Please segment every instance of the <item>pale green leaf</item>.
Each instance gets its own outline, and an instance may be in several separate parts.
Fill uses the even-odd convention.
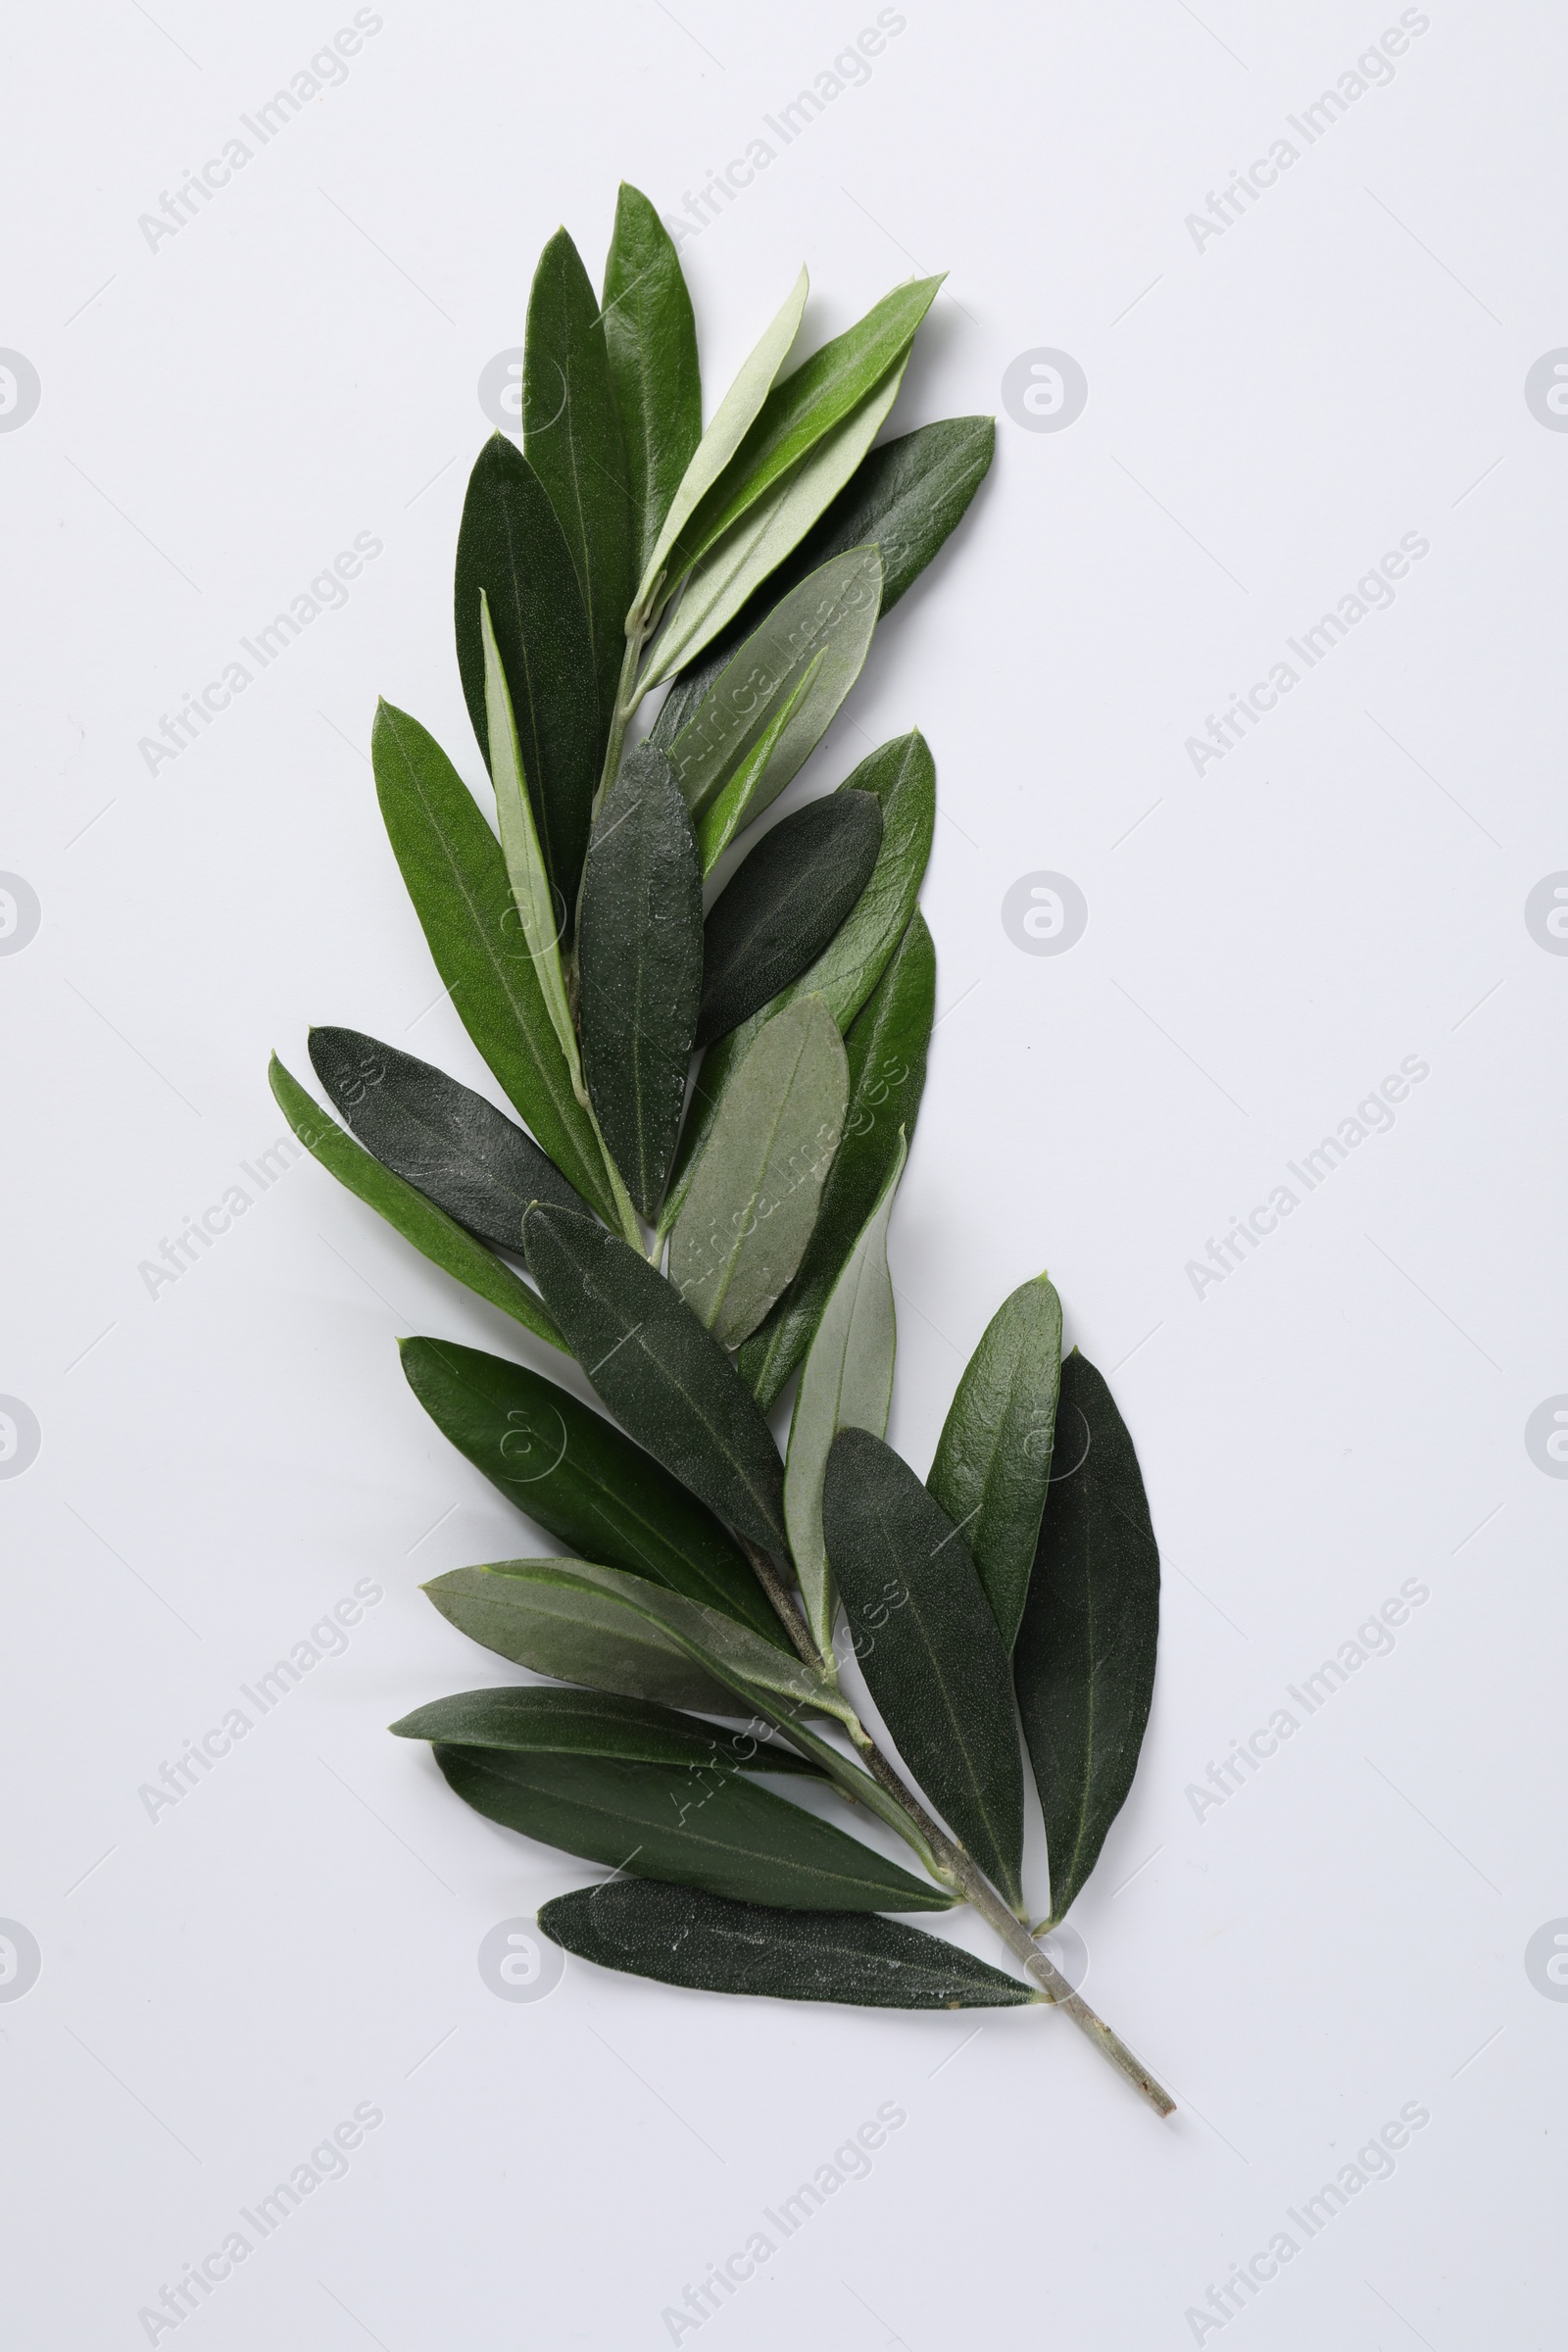
[[[561,923],[535,826],[510,693],[491,619],[487,593],[480,589],[481,630],[490,769],[496,797],[501,844],[526,949],[538,974],[541,991],[575,1088],[581,1095],[581,1075],[577,1044],[568,1004],[558,946]]]
[[[853,1425],[884,1438],[891,1406],[896,1348],[896,1309],[886,1251],[889,1221],[907,1152],[902,1129],[896,1158],[878,1199],[831,1291],[803,1368],[792,1419],[784,1486],[786,1526],[813,1638],[824,1655],[831,1649],[837,1603],[823,1537],[822,1493],[829,1449],[840,1428]]]
[[[704,434],[681,480],[645,569],[635,603],[645,610],[671,549],[707,493],[712,488],[749,431],[798,332],[808,289],[808,276],[804,267],[788,298],[743,366]]]
[[[735,1347],[753,1330],[792,1279],[808,1242],[824,1184],[841,1135],[848,1095],[848,1062],[836,1023],[818,999],[808,997],[764,1026],[732,1082],[693,1176],[671,1236],[668,1275],[678,1294],[724,1346]]]

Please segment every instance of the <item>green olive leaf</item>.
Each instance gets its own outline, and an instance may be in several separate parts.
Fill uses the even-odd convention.
[[[458,659],[466,705],[481,752],[489,764],[490,734],[480,599],[485,597],[512,703],[532,811],[566,937],[570,928],[603,750],[589,623],[569,550],[545,487],[515,445],[498,431],[482,449],[468,482],[458,542],[455,580],[455,621]]]
[[[738,1711],[735,1692],[697,1664],[689,1652],[645,1616],[625,1607],[616,1594],[589,1586],[537,1583],[476,1565],[447,1572],[422,1588],[434,1606],[458,1631],[509,1661],[560,1681],[681,1709],[732,1715]]]
[[[817,1764],[776,1742],[652,1702],[597,1690],[536,1686],[491,1686],[425,1704],[388,1727],[395,1736],[446,1744],[537,1753],[573,1754],[710,1769],[825,1778]]]
[[[810,694],[799,704],[769,765],[769,800],[794,777],[825,731],[862,668],[883,590],[881,559],[874,548],[858,548],[837,557],[779,601],[718,672],[700,701],[685,712],[674,688],[653,730],[653,739],[668,750],[671,765],[694,818],[703,818],[766,728],[792,697],[820,654],[825,657]]]
[[[542,994],[574,1087],[580,1098],[578,1050],[557,943],[562,926],[535,825],[511,698],[494,632],[486,591],[480,589],[481,639],[485,667],[485,688],[490,770],[496,797],[501,845],[528,956],[534,965]]]
[[[766,1423],[723,1348],[660,1272],[624,1242],[567,1210],[537,1204],[524,1217],[524,1246],[528,1268],[590,1383],[626,1431],[733,1530],[762,1547],[783,1551],[782,1464]]]
[[[696,1040],[703,1045],[740,1024],[808,969],[835,935],[870,879],[880,848],[884,823],[879,802],[870,794],[839,792],[809,803],[771,828],[741,864],[710,910],[703,933],[702,996]]]
[[[786,1524],[809,1628],[822,1655],[831,1654],[837,1606],[823,1533],[822,1493],[829,1451],[839,1429],[854,1425],[885,1438],[891,1405],[896,1352],[896,1309],[887,1261],[887,1232],[906,1154],[902,1135],[897,1155],[877,1200],[830,1293],[806,1358],[792,1417],[784,1486]]]
[[[520,1510],[576,1553],[623,1569],[723,1612],[777,1647],[786,1646],[783,1631],[744,1556],[716,1520],[681,1484],[619,1430],[564,1389],[526,1367],[454,1343],[416,1337],[402,1344],[402,1364],[409,1386],[444,1436]]]
[[[848,1064],[837,1026],[818,999],[808,997],[764,1026],[735,1075],[691,1179],[670,1238],[668,1278],[678,1295],[724,1347],[736,1347],[756,1327],[793,1278],[807,1246],[842,1129],[848,1095]]]
[[[372,760],[381,809],[395,856],[436,964],[468,1034],[525,1122],[561,1172],[602,1216],[615,1217],[616,1209],[597,1133],[574,1088],[536,962],[527,950],[502,848],[444,753],[417,720],[382,702],[372,731]]]
[[[788,1909],[857,1913],[927,1911],[951,1908],[955,1897],[878,1855],[841,1830],[731,1770],[699,1762],[660,1763],[616,1757],[437,1744],[435,1759],[454,1791],[488,1819],[628,1876],[682,1884],[721,1896]]]
[[[578,952],[584,1067],[599,1127],[638,1210],[651,1221],[657,1216],[677,1141],[703,979],[702,874],[690,817],[663,754],[644,744],[626,758],[596,817],[585,868]]]
[[[548,241],[537,268],[528,302],[522,383],[524,453],[550,497],[572,560],[589,623],[598,707],[600,747],[608,734],[625,650],[624,623],[634,594],[637,527],[603,315],[575,246],[564,227]]]
[[[613,233],[606,267],[603,318],[611,380],[620,422],[636,527],[635,571],[641,577],[702,435],[699,357],[692,305],[673,241],[648,197],[624,181],[619,188]]]
[[[963,1541],[912,1471],[875,1434],[849,1426],[838,1431],[829,1452],[821,1503],[827,1557],[843,1599],[861,1672],[895,1742],[926,1795],[1010,1904],[1019,1905],[1023,1819],[1023,1786],[1008,1658]]]
[[[737,1352],[736,1363],[765,1411],[773,1404],[809,1346],[828,1298],[913,1130],[923,1091],[935,998],[935,952],[928,929],[917,909],[878,984],[845,1036],[851,1089],[844,1130],[808,1248],[794,1281],[769,1315]]]
[[[518,1663],[533,1664],[508,1646],[511,1602],[548,1592],[558,1595],[557,1606],[579,1609],[586,1622],[602,1628],[622,1627],[630,1639],[638,1626],[651,1627],[707,1677],[787,1731],[804,1712],[826,1715],[848,1725],[853,1713],[835,1686],[777,1646],[718,1611],[621,1570],[578,1558],[514,1559],[453,1572],[424,1587],[437,1607],[463,1630]],[[632,1690],[626,1694],[657,1696],[674,1704],[699,1705],[707,1712],[726,1711],[713,1697],[673,1701],[666,1692]],[[608,1682],[602,1688],[624,1690],[625,1683]]]
[[[386,1168],[421,1193],[457,1223],[491,1246],[521,1254],[521,1217],[532,1200],[545,1200],[582,1211],[586,1205],[533,1140],[483,1097],[429,1064],[363,1033],[339,1027],[314,1027],[309,1034],[309,1052],[318,1077],[362,1145]]]
[[[847,1030],[878,983],[911,918],[929,857],[935,818],[935,767],[928,748],[917,730],[880,747],[855,769],[840,790],[871,793],[881,805],[884,822],[882,843],[871,878],[848,918],[814,964],[776,999],[707,1050],[697,1076],[660,1224],[666,1234],[678,1213],[691,1168],[708,1136],[726,1085],[764,1023],[804,996],[820,995],[843,1032]]]
[[[767,393],[750,429],[723,473],[682,528],[672,551],[671,577],[690,569],[779,484],[796,470],[903,368],[917,330],[943,281],[940,276],[910,282],[885,295],[862,319],[814,353]]]
[[[541,1932],[573,1955],[608,1968],[683,1987],[726,1993],[911,2010],[940,2010],[1025,2005],[1046,1997],[949,1941],[893,1920],[872,1915],[784,1912],[653,1880],[616,1880],[546,1902],[537,1917]]]
[[[770,785],[773,760],[792,729],[797,714],[811,700],[826,661],[825,649],[818,651],[787,701],[778,708],[764,729],[736,765],[699,822],[698,844],[705,881],[736,835],[774,796]]]
[[[697,710],[741,645],[760,629],[770,610],[806,578],[845,552],[875,546],[884,566],[879,616],[885,618],[939,551],[962,517],[991,464],[995,441],[994,418],[973,416],[942,420],[874,447],[811,530],[753,596],[746,608],[671,683],[655,726],[654,738],[666,748]]]
[[[1019,1708],[1047,1830],[1053,1922],[1063,1917],[1091,1872],[1131,1786],[1151,1708],[1158,1635],[1159,1556],[1133,1443],[1102,1375],[1075,1348],[1061,1363],[1052,1476],[1013,1666]]]
[[[637,593],[637,609],[652,612],[656,596],[662,597],[679,575],[668,572],[670,553],[696,511],[722,475],[744,441],[798,332],[808,289],[808,276],[804,267],[785,302],[746,361],[701,439],[676,491],[643,573]]]
[[[271,1091],[299,1142],[350,1191],[384,1217],[426,1257],[553,1347],[566,1349],[561,1333],[535,1294],[482,1245],[426,1197],[383,1165],[326,1115],[273,1054],[269,1072]]]
[[[1060,1368],[1061,1305],[1049,1277],[1043,1274],[1011,1293],[987,1327],[959,1381],[926,1484],[948,1517],[961,1530],[1004,1642],[1011,1650],[1024,1610],[1049,1481]]]
[[[707,550],[686,580],[672,617],[666,622],[640,681],[640,693],[668,678],[709,645],[744,609],[755,590],[775,570],[860,465],[898,397],[907,357],[906,351],[878,386],[815,443],[794,467],[772,482]]]

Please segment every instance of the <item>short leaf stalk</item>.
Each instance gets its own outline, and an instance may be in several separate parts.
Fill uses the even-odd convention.
[[[1073,1987],[1038,1944],[1031,1930],[990,1884],[966,1850],[940,1826],[857,1717],[848,1730],[865,1768],[910,1821],[927,1852],[935,1877],[984,1917],[1049,2000],[1058,2006],[1162,2118],[1175,2112],[1175,2101],[1146,2066]],[[803,1662],[838,1686],[837,1660],[818,1650],[783,1568],[765,1549],[743,1538],[741,1544]]]

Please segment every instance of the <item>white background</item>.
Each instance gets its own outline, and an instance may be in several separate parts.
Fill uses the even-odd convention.
[[[1239,221],[1199,248],[1184,221],[1399,18],[1396,7],[1124,0],[1081,9],[910,0],[883,55],[787,148],[763,127],[876,13],[643,0],[574,10],[387,1],[360,55],[194,220],[151,250],[137,220],[350,20],[349,8],[100,4],[12,19],[3,180],[10,248],[0,337],[39,370],[38,413],[0,441],[7,681],[1,863],[38,894],[38,936],[0,964],[5,1043],[3,1389],[38,1416],[38,1459],[4,1483],[3,1913],[38,1938],[43,1974],[0,2018],[10,2345],[113,2348],[149,2340],[138,2315],[362,2101],[385,2122],[177,2332],[213,2347],[642,2347],[672,2340],[663,2313],[886,2101],[908,2121],[689,2343],[924,2351],[1006,2338],[1101,2352],[1191,2344],[1209,2285],[1289,2229],[1300,2251],[1217,2336],[1257,2352],[1558,2343],[1565,2008],[1526,1975],[1526,1942],[1568,1909],[1561,1805],[1564,1486],[1529,1458],[1525,1420],[1568,1384],[1558,1094],[1568,965],[1526,932],[1526,894],[1568,861],[1563,787],[1564,439],[1526,408],[1526,369],[1567,340],[1560,10],[1431,3],[1429,30]],[[507,1351],[532,1343],[428,1268],[311,1163],[260,1194],[238,1171],[281,1132],[263,1074],[272,1045],[302,1073],[310,1020],[356,1024],[488,1083],[437,984],[377,822],[365,745],[377,691],[416,712],[477,776],[450,641],[450,564],[485,362],[519,341],[533,257],[564,219],[597,276],[622,173],[670,215],[759,134],[779,150],[754,186],[685,245],[711,404],[805,258],[813,271],[806,349],[916,266],[950,270],[893,422],[997,410],[999,461],[961,535],[878,636],[861,685],[802,785],[835,783],[870,745],[918,722],[937,754],[942,812],[926,894],[944,1015],[892,1245],[903,1343],[893,1439],[924,1470],[958,1368],[1002,1295],[1045,1263],[1139,1443],[1166,1566],[1159,1680],[1140,1780],[1078,1911],[1092,1996],[1179,2095],[1164,2127],[1048,2011],[929,2020],[686,1995],[574,1964],[545,2001],[510,2005],[480,1982],[480,1937],[594,1872],[469,1815],[386,1722],[417,1701],[507,1673],[435,1617],[419,1580],[518,1548],[518,1521],[427,1424],[399,1377],[394,1336],[427,1330]],[[385,1592],[351,1638],[178,1804],[150,1821],[137,1790],[363,1578]],[[150,775],[137,744],[363,531],[385,552],[196,744]],[[1408,532],[1431,552],[1240,747],[1197,775],[1185,742]],[[1185,1267],[1408,1055],[1431,1076],[1238,1271],[1198,1297]],[[1198,1817],[1189,1789],[1409,1578],[1431,1597],[1239,1792]],[[1007,887],[1040,868],[1075,878],[1091,919],[1068,955],[1020,955],[1000,920]],[[1001,407],[1004,369],[1038,346],[1076,356],[1091,396],[1069,430],[1025,431]],[[1432,2120],[1312,2242],[1286,2218],[1408,2102]],[[139,1264],[236,1182],[254,1202],[197,1266],[151,1298]]]

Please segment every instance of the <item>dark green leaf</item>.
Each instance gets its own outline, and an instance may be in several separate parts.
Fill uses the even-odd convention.
[[[942,419],[872,449],[843,491],[788,562],[787,576],[792,578],[848,549],[874,544],[880,552],[885,572],[880,611],[885,617],[935,556],[961,519],[991,465],[995,443],[995,420],[988,416]]]
[[[672,1881],[723,1896],[785,1908],[855,1912],[943,1910],[955,1900],[943,1888],[921,1882],[837,1828],[723,1766],[633,1762],[588,1754],[552,1754],[436,1745],[435,1759],[453,1789],[484,1816],[549,1844],[634,1877]]]
[[[757,813],[793,778],[824,733],[861,669],[875,622],[882,583],[880,558],[873,548],[853,550],[811,575],[760,616],[758,626],[717,669],[707,692],[685,712],[674,688],[655,723],[652,739],[666,750],[693,818],[702,819],[723,796],[757,746],[822,656],[808,694],[801,698],[768,761],[766,797],[754,788],[749,807]]]
[[[599,769],[601,736],[588,621],[569,550],[543,483],[514,444],[498,431],[483,448],[470,475],[458,541],[455,585],[455,616],[458,659],[466,705],[486,766],[491,759],[479,600],[484,591],[509,689],[534,818],[546,858],[564,934],[569,934]]]
[[[639,1647],[651,1627],[662,1646],[683,1656],[705,1677],[706,1697],[677,1699],[672,1692],[596,1674],[598,1687],[711,1712],[737,1712],[733,1698],[806,1744],[827,1771],[844,1762],[826,1743],[814,1744],[801,1718],[809,1711],[832,1717],[850,1728],[854,1712],[834,1683],[729,1616],[632,1573],[581,1559],[549,1557],[501,1561],[450,1573],[424,1587],[433,1603],[465,1632],[518,1663],[533,1664],[520,1650],[532,1639],[540,1601],[554,1593],[554,1613],[608,1634],[618,1632]],[[716,1685],[733,1695],[728,1699],[711,1695]]]
[[[823,1192],[815,1225],[794,1282],[774,1309],[737,1353],[736,1364],[765,1411],[773,1404],[809,1345],[831,1292],[900,1154],[900,1132],[911,1135],[923,1089],[935,993],[935,954],[923,917],[916,911],[883,975],[845,1038],[851,1088],[843,1136]]]
[[[838,933],[813,965],[775,1000],[708,1050],[700,1066],[661,1222],[666,1232],[678,1210],[691,1167],[710,1128],[725,1086],[763,1022],[803,996],[819,995],[845,1032],[877,985],[910,920],[930,852],[935,815],[935,768],[924,739],[916,731],[884,745],[859,764],[839,790],[872,793],[881,805],[884,821],[882,844],[870,881]]]
[[[659,1272],[627,1245],[570,1211],[538,1205],[524,1219],[525,1252],[529,1269],[590,1382],[626,1430],[729,1525],[759,1544],[782,1551],[786,1544],[782,1513],[782,1464],[767,1425],[725,1352]]]
[[[946,1940],[895,1921],[866,1915],[784,1913],[653,1881],[616,1880],[549,1901],[537,1915],[540,1930],[568,1952],[606,1967],[686,1988],[890,2008],[950,2010],[981,2006],[1026,2005],[1045,1996]]]
[[[807,805],[772,828],[746,858],[710,909],[703,931],[702,998],[697,1036],[703,1045],[736,1026],[806,971],[837,932],[870,878],[882,843],[882,807],[872,795],[858,791],[835,793]]]
[[[926,1485],[953,1524],[960,1526],[1005,1645],[1012,1649],[1025,1605],[1049,1480],[1060,1367],[1061,1301],[1044,1273],[1011,1294],[992,1319],[965,1369],[946,1420]]]
[[[581,1210],[583,1201],[530,1137],[480,1095],[427,1063],[362,1033],[339,1027],[315,1027],[308,1036],[311,1060],[332,1102],[374,1157],[485,1243],[521,1253],[522,1211],[535,1199]]]
[[[1152,1702],[1158,1630],[1158,1552],[1132,1440],[1101,1374],[1074,1349],[1062,1363],[1052,1476],[1014,1665],[1019,1707],[1046,1823],[1054,1921],[1063,1916],[1090,1874],[1132,1783]]]
[[[725,1095],[670,1237],[667,1280],[725,1348],[735,1347],[755,1328],[790,1282],[805,1252],[842,1131],[848,1093],[847,1057],[835,1023],[818,999],[805,999],[764,1026]]]
[[[993,459],[995,420],[984,416],[944,419],[873,448],[831,506],[726,630],[672,682],[654,730],[655,739],[667,746],[690,719],[744,641],[758,630],[772,608],[809,574],[845,551],[874,545],[880,552],[884,574],[880,607],[883,617],[900,601],[962,517]]]
[[[847,1427],[834,1439],[821,1499],[827,1554],[842,1596],[862,1673],[896,1743],[925,1793],[1010,1903],[1019,1903],[1024,1792],[1007,1656],[962,1539],[912,1472],[890,1447],[866,1430]]]
[[[372,732],[372,756],[380,806],[395,855],[441,977],[473,1042],[536,1138],[567,1181],[603,1215],[615,1215],[603,1155],[589,1116],[577,1099],[537,969],[528,954],[500,845],[445,754],[419,723],[383,701]]]
[[[600,306],[571,238],[563,227],[546,245],[536,271],[528,303],[523,378],[524,453],[543,483],[563,528],[588,616],[597,688],[601,747],[608,732],[626,647],[624,624],[635,593],[637,522],[627,478],[627,464]]]
[[[535,1579],[475,1565],[441,1575],[423,1588],[432,1604],[459,1631],[500,1656],[539,1674],[644,1700],[718,1714],[742,1712],[743,1702],[661,1625],[641,1611],[628,1607],[617,1591],[604,1591],[589,1580]]]
[[[672,571],[688,568],[879,386],[906,358],[915,333],[942,282],[941,276],[911,281],[882,298],[861,320],[818,350],[769,391],[750,430],[719,480],[682,531],[672,558]]]
[[[634,1761],[823,1778],[819,1767],[776,1741],[760,1741],[754,1733],[707,1722],[662,1705],[593,1690],[578,1690],[542,1686],[496,1686],[465,1692],[419,1707],[388,1728],[396,1736],[455,1745],[547,1753],[576,1753]]]
[[[422,1194],[381,1164],[330,1119],[273,1055],[269,1072],[274,1097],[298,1139],[346,1188],[378,1212],[429,1259],[555,1348],[564,1349],[565,1343],[537,1297],[511,1270]]]
[[[785,1646],[782,1630],[749,1565],[716,1520],[680,1484],[621,1432],[558,1385],[518,1364],[448,1342],[415,1338],[402,1344],[403,1370],[415,1394],[446,1438],[520,1510],[576,1552],[711,1605],[779,1646]]]
[[[580,1011],[584,1072],[602,1133],[639,1211],[651,1221],[656,1217],[676,1145],[703,981],[703,876],[690,816],[663,753],[643,744],[626,758],[596,817],[584,877],[579,945]]]
[[[612,383],[621,425],[633,510],[640,523],[634,569],[640,578],[702,434],[699,358],[693,312],[676,250],[655,208],[639,190],[623,182],[619,189],[613,234],[607,262],[604,296],[604,322]]]
[[[786,1521],[808,1625],[822,1656],[832,1653],[838,1600],[828,1565],[822,1520],[822,1493],[828,1456],[837,1432],[848,1425],[869,1430],[879,1439],[886,1433],[893,1392],[897,1336],[895,1297],[887,1264],[887,1232],[904,1159],[902,1146],[883,1190],[829,1295],[805,1363],[791,1420],[785,1478]]]

